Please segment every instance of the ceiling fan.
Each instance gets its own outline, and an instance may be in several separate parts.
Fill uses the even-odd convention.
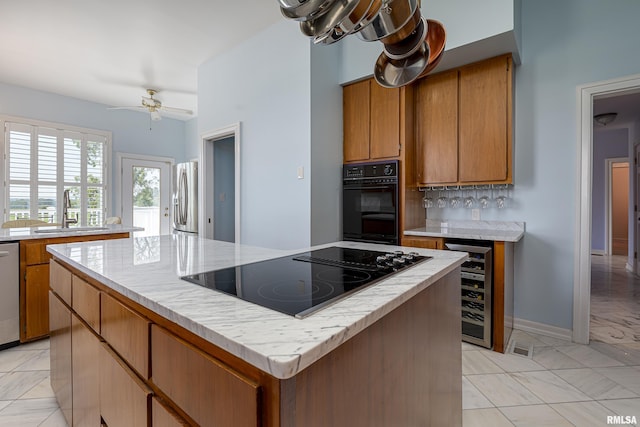
[[[161,116],[160,112],[163,112],[175,114],[192,115],[193,111],[185,109],[163,106],[160,100],[153,97],[159,92],[154,89],[145,89],[149,97],[142,96],[141,105],[137,106],[108,107],[108,109],[122,109],[145,110],[149,112],[152,120],[155,121],[161,120]]]

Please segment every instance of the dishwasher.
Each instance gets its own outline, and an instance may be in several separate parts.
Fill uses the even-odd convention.
[[[2,243],[0,246],[0,339],[0,350],[19,344],[19,243]]]

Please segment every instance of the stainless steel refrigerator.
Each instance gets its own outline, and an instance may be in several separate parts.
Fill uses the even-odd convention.
[[[173,229],[180,231],[194,233],[198,232],[198,166],[196,161],[174,164],[173,171],[173,210],[172,214],[173,220]]]

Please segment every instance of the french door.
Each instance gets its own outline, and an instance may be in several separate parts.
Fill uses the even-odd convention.
[[[121,193],[122,223],[144,228],[144,231],[136,232],[134,236],[147,236],[169,234],[171,230],[170,224],[171,168],[171,163],[167,161],[160,161],[128,157],[123,157],[121,165],[122,180]]]

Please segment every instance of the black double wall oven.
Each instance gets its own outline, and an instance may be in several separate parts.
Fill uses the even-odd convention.
[[[344,164],[343,169],[343,240],[390,244],[395,245],[399,244],[398,181],[398,160],[378,163]]]

